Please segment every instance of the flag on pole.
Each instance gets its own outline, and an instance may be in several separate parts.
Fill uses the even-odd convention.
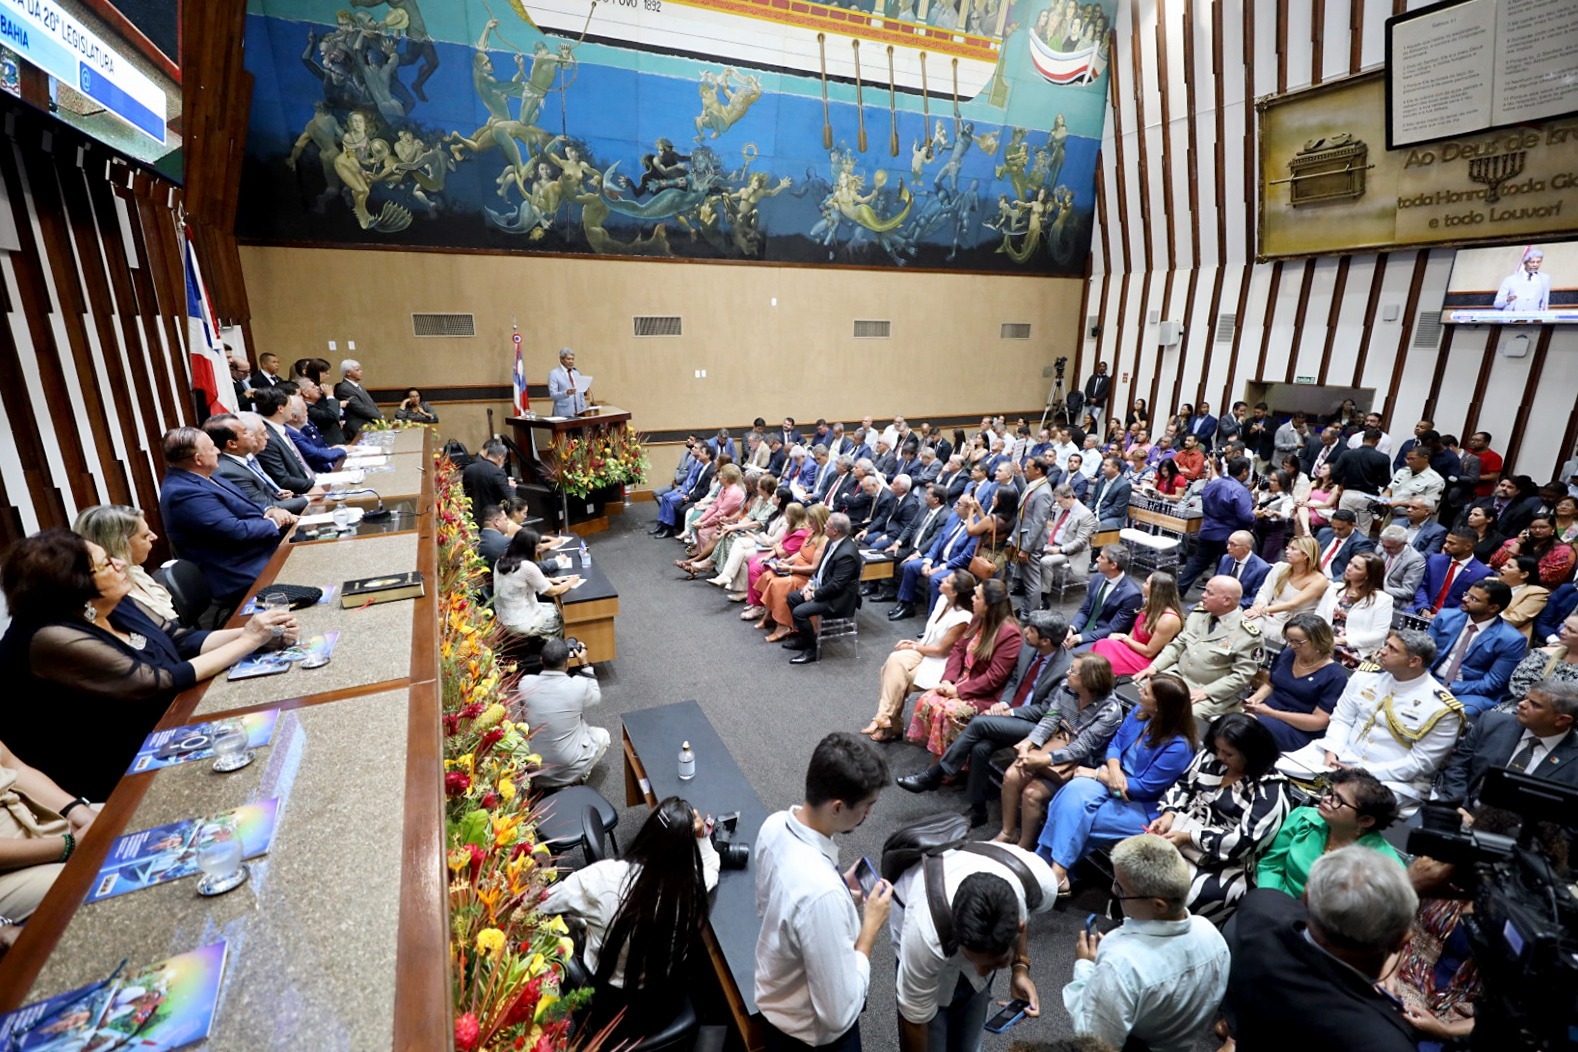
[[[189,230],[185,233],[185,280],[187,299],[187,325],[188,349],[193,390],[200,394],[209,416],[221,412],[236,412],[239,408],[215,315],[200,274],[194,245]]]
[[[530,411],[530,407],[525,368],[522,353],[522,339],[517,326],[511,326],[514,330],[512,337],[515,354],[512,378],[513,394],[513,408],[517,416]]]

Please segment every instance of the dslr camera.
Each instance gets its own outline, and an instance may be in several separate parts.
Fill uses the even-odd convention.
[[[735,811],[720,816],[715,820],[710,836],[712,843],[720,858],[721,869],[743,870],[748,867],[750,856],[750,844],[736,840],[739,816],[739,812]]]
[[[1056,359],[1054,366],[1057,378],[1063,378],[1067,369],[1068,358],[1064,356]]]

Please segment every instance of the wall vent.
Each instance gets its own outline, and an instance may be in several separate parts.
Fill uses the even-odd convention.
[[[1237,316],[1233,313],[1221,313],[1216,317],[1215,332],[1215,343],[1230,343],[1235,335]]]
[[[633,332],[635,337],[677,337],[682,335],[682,318],[678,316],[634,316],[633,321]]]
[[[1439,344],[1442,333],[1441,312],[1437,311],[1421,311],[1417,316],[1415,332],[1411,347],[1421,349],[1435,349]]]
[[[413,335],[417,337],[475,337],[474,314],[425,313],[412,313]]]
[[[855,320],[853,324],[853,337],[859,339],[887,339],[891,337],[891,321],[885,320]]]
[[[1031,333],[1031,323],[1001,323],[1000,332],[1000,338],[1011,340],[1029,340]]]

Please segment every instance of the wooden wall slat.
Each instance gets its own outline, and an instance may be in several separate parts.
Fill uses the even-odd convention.
[[[1480,415],[1491,371],[1496,362],[1498,345],[1501,337],[1501,326],[1489,326],[1475,381],[1475,385],[1469,403],[1463,430],[1472,435],[1478,428]]]
[[[1456,326],[1446,327],[1442,341],[1438,349],[1429,392],[1421,416],[1432,420],[1436,419],[1439,396],[1443,388],[1456,330]],[[1465,439],[1472,432],[1464,430],[1460,437]]]
[[[1542,381],[1554,333],[1554,326],[1542,326],[1535,347],[1519,406],[1506,441],[1506,449],[1503,455],[1506,463],[1515,463],[1522,446],[1523,438],[1528,432],[1533,404]],[[1571,442],[1562,448],[1571,449]]]
[[[1352,257],[1345,256],[1340,259],[1336,273],[1326,321],[1326,334],[1322,347],[1320,362],[1318,368],[1317,383],[1323,386],[1327,384],[1331,357],[1335,343],[1348,274]]]

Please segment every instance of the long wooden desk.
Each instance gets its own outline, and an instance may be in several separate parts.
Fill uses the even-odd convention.
[[[574,637],[587,645],[586,661],[594,663],[614,660],[617,656],[615,619],[619,612],[619,593],[594,556],[591,566],[582,566],[572,550],[565,549],[572,562],[571,568],[560,573],[581,575],[585,583],[559,597],[565,637]]]
[[[104,977],[123,956],[138,966],[227,937],[231,950],[208,1050],[432,1050],[452,1047],[438,675],[438,636],[430,433],[425,429],[380,437],[396,453],[429,457],[406,530],[379,530],[341,540],[281,544],[249,594],[261,593],[274,581],[322,585],[355,577],[358,567],[419,569],[430,583],[427,597],[355,610],[328,605],[297,612],[305,632],[340,630],[333,660],[326,668],[236,682],[217,677],[177,696],[158,727],[166,729],[217,715],[283,709],[274,739],[243,772],[219,776],[202,761],[124,778],[11,951],[0,959],[0,1011]],[[84,898],[115,836],[177,819],[204,816],[275,795],[283,804],[270,853],[252,864],[253,880],[220,899],[199,899],[189,879],[84,906]]]

